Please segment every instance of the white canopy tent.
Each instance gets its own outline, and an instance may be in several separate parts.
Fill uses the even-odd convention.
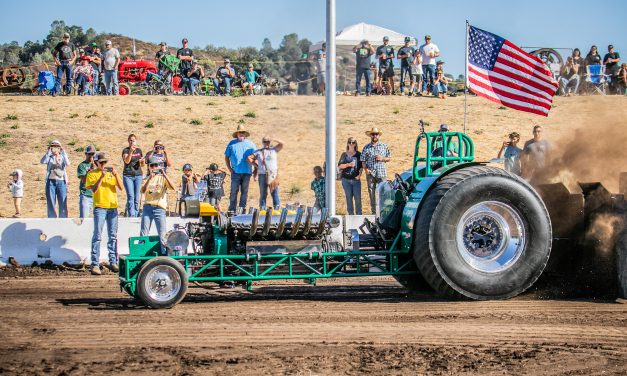
[[[407,35],[399,33],[395,31],[375,25],[362,22],[357,24],[346,27],[336,34],[336,43],[338,47],[345,46],[352,47],[358,44],[365,39],[369,41],[373,46],[377,46],[381,44],[384,36],[389,36],[389,44],[393,46],[402,46]],[[321,49],[323,41],[311,45],[309,49],[310,53]],[[410,45],[416,45],[416,39],[413,36]]]

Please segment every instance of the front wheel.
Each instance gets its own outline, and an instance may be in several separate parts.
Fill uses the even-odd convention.
[[[503,170],[485,166],[475,166],[460,169],[442,178],[427,195],[417,218],[414,242],[414,258],[423,277],[438,293],[449,297],[481,300],[510,298],[523,292],[535,282],[543,271],[549,257],[552,238],[551,226],[548,213],[538,194],[523,180]]]
[[[184,297],[186,293],[188,285],[187,275],[181,263],[169,257],[157,257],[148,261],[142,266],[137,279],[137,297],[147,306],[153,308],[162,309],[171,308],[180,302]]]

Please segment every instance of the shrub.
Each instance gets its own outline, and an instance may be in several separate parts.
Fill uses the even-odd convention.
[[[20,128],[19,127],[18,124],[15,124],[10,127],[10,128],[15,130],[16,129]]]
[[[194,125],[201,125],[202,123],[202,121],[200,119],[194,118],[190,120],[189,124]]]
[[[301,189],[299,185],[297,184],[292,184],[292,185],[288,191],[288,193],[290,196],[290,197],[297,194],[301,192]]]
[[[245,124],[245,120],[243,119],[239,119],[238,122],[240,124]]]
[[[217,121],[222,120],[222,116],[218,115],[216,115],[212,117],[212,119],[213,121]]]
[[[18,116],[15,114],[9,114],[3,119],[6,120],[18,120]]]
[[[145,128],[154,128],[154,123],[151,121],[150,121],[145,124]]]
[[[256,118],[256,116],[255,112],[254,112],[251,111],[247,112],[243,115],[246,117],[252,118]]]
[[[79,116],[78,113],[71,113],[69,116],[70,119],[77,118]]]

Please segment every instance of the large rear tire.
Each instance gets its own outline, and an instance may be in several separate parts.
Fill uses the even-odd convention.
[[[538,279],[549,259],[552,237],[550,218],[541,198],[528,184],[518,177],[498,168],[483,166],[474,166],[455,171],[439,180],[425,198],[417,219],[414,241],[414,258],[422,275],[435,291],[446,297],[482,300],[511,298],[526,290]]]
[[[142,266],[137,279],[137,298],[146,305],[152,308],[163,309],[171,308],[180,302],[185,296],[188,286],[188,279],[184,267],[177,261],[168,257],[157,257],[148,261]]]

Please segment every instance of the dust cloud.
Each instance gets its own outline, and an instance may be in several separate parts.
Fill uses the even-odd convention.
[[[625,224],[624,217],[618,214],[610,213],[603,213],[595,216],[592,220],[590,226],[587,231],[586,236],[597,241],[596,250],[608,254],[612,252],[616,243],[618,235],[622,233]]]

